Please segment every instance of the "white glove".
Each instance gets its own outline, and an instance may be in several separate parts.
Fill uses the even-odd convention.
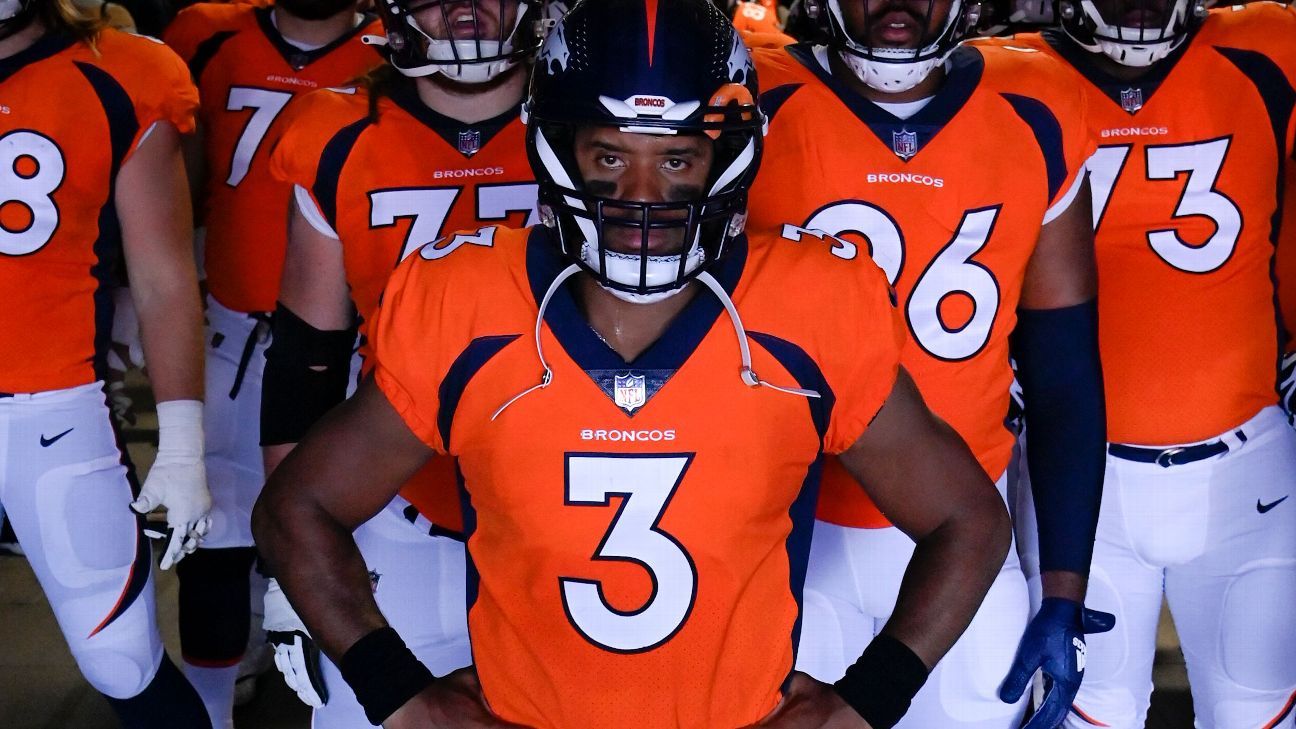
[[[273,646],[275,663],[289,688],[295,691],[300,700],[315,709],[322,708],[328,701],[328,692],[319,668],[320,653],[308,631],[282,591],[276,579],[269,579],[264,602],[264,626],[268,642]]]
[[[139,513],[146,514],[161,505],[167,509],[168,543],[161,561],[161,569],[166,570],[195,550],[210,528],[212,501],[206,484],[202,425],[203,403],[196,400],[178,400],[158,403],[159,445],[157,456],[138,497],[130,506]],[[153,538],[164,538],[157,532],[145,532]]]
[[[1282,358],[1279,379],[1278,388],[1280,396],[1280,404],[1288,416],[1289,422],[1293,421],[1296,414],[1296,352],[1286,353]]]

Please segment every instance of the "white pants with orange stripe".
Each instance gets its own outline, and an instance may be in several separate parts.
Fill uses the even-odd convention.
[[[816,521],[803,599],[803,624],[796,668],[828,684],[838,680],[890,618],[897,600],[902,579],[915,548],[914,542],[897,528],[857,529]],[[1008,671],[1027,622],[1029,603],[1025,581],[1015,550],[1011,551],[970,627],[934,670],[897,727],[904,729],[1017,729],[1025,710],[1025,697],[1014,704],[1005,704],[997,697],[999,686]],[[1001,496],[1005,495],[1007,477],[1001,477],[997,483]]]
[[[134,698],[152,681],[164,653],[156,618],[151,552],[137,516],[130,508],[133,497],[100,382],[73,388],[36,394],[0,396],[0,499],[82,673],[95,689],[113,698]]]
[[[1083,685],[1065,726],[1071,729],[1099,727],[1143,729],[1150,701],[1156,638],[1163,596],[1170,606],[1188,670],[1198,729],[1291,729],[1296,723],[1296,505],[1296,436],[1278,407],[1269,407],[1228,434],[1229,452],[1192,463],[1166,466],[1131,461],[1109,456],[1087,604],[1118,616],[1113,632],[1088,636],[1087,666]],[[1244,441],[1232,434],[1241,429]]]

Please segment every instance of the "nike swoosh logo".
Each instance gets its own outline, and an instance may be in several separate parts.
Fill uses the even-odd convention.
[[[1287,499],[1290,496],[1285,496],[1269,504],[1262,504],[1258,499],[1256,504],[1257,511],[1261,514],[1265,514]]]
[[[49,447],[70,433],[75,428],[70,428],[50,438],[46,438],[43,434],[40,438],[40,443],[42,447]]]

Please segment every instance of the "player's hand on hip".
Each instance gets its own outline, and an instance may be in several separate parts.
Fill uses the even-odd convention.
[[[475,669],[468,666],[437,680],[408,702],[383,722],[384,729],[521,729],[522,725],[515,724],[498,719],[487,707]]]
[[[1111,631],[1116,619],[1114,615],[1086,608],[1078,602],[1061,598],[1045,598],[1039,612],[1028,625],[1020,643],[1014,662],[1000,689],[1000,699],[1007,703],[1013,703],[1019,699],[1037,670],[1042,672],[1045,685],[1044,699],[1024,729],[1056,729],[1065,718],[1081,685],[1085,666],[1087,646],[1084,635]]]
[[[210,528],[211,497],[207,487],[203,452],[202,402],[195,400],[158,402],[159,438],[158,453],[138,497],[130,506],[139,513],[145,514],[160,506],[165,507],[168,530],[166,550],[161,561],[161,569],[166,570],[196,549]]]
[[[275,664],[289,686],[305,704],[316,709],[322,708],[328,701],[328,691],[320,670],[320,652],[307,629],[289,602],[276,579],[271,578],[268,582],[264,603],[264,627],[268,641],[273,647]]]
[[[760,729],[870,729],[869,724],[836,693],[832,686],[822,683],[803,673],[797,672],[793,675],[783,699],[771,714],[754,726]]]
[[[1296,352],[1291,352],[1282,356],[1278,385],[1281,406],[1288,416],[1289,422],[1296,424]]]

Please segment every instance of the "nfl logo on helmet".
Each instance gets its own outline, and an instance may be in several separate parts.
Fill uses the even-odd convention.
[[[646,380],[644,375],[625,374],[614,376],[614,401],[617,406],[629,412],[641,407],[646,403]]]
[[[900,158],[906,161],[916,155],[918,148],[917,134],[906,129],[896,132],[892,132],[893,150]]]

